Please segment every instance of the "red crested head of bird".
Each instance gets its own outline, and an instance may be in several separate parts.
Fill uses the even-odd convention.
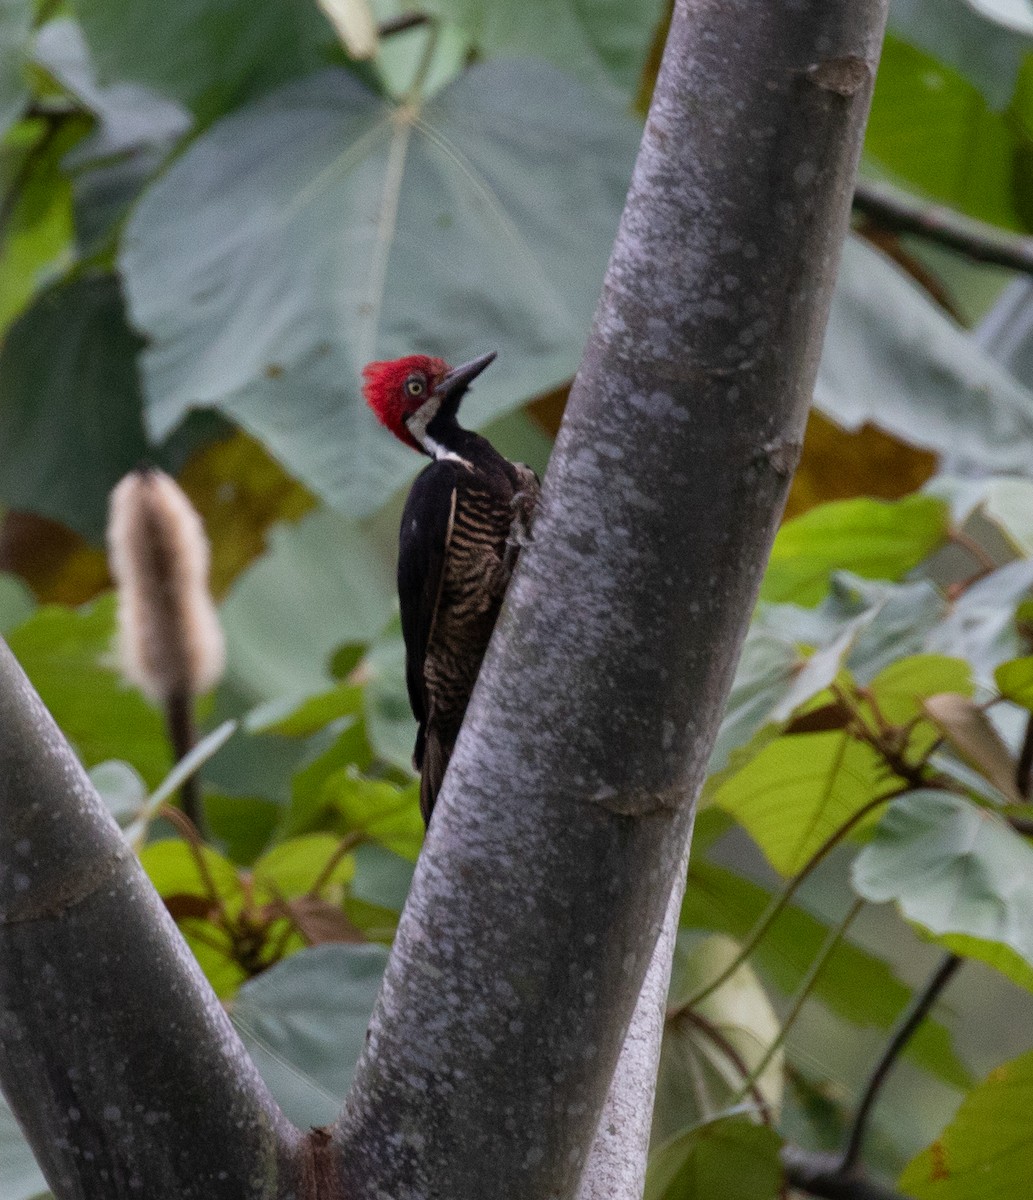
[[[369,363],[363,370],[363,396],[380,422],[405,444],[422,453],[429,452],[414,431],[421,428],[425,431],[431,422],[442,417],[453,421],[459,404],[469,385],[496,357],[493,352],[453,368],[440,358],[423,355],[410,355],[394,360]],[[420,413],[420,422],[413,421]]]

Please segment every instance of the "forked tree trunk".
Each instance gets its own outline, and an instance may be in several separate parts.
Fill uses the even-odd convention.
[[[574,1195],[686,845],[692,811],[800,446],[844,233],[886,14],[886,0],[678,0],[626,208],[591,335],[547,474],[532,546],[523,558],[486,659],[413,883],[355,1084],[335,1129],[349,1197],[548,1198]]]
[[[549,470],[532,548],[525,554],[479,682],[413,885],[354,1087],[331,1134],[302,1137],[280,1116],[150,887],[9,654],[0,652],[0,1078],[60,1200],[365,1199],[548,1200],[575,1195],[687,842],[692,810],[799,446],[835,274],[885,15],[886,0],[678,0],[638,164],[588,347]],[[592,1152],[583,1195],[632,1196],[641,1176],[646,1121],[622,1138],[600,1138]],[[649,1106],[656,1055],[626,1059],[611,1105]],[[660,958],[642,1021],[654,1017],[666,967]]]

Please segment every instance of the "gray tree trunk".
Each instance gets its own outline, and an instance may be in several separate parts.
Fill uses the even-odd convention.
[[[496,1200],[574,1195],[653,949],[690,827],[692,810],[799,448],[820,351],[886,15],[886,0],[679,0],[626,207],[589,341],[546,478],[532,546],[523,558],[478,683],[406,906],[353,1090],[333,1133],[353,1197],[480,1199],[488,1183]]]
[[[816,368],[885,17],[885,0],[678,0],[653,106],[595,323],[545,485],[533,546],[525,554],[479,682],[413,885],[354,1087],[333,1130],[304,1137],[288,1125],[267,1094],[218,1004],[68,748],[5,649],[0,662],[0,1080],[60,1200],[419,1198],[541,1200],[575,1195],[687,843],[693,806],[796,456]],[[644,1154],[641,1127],[626,1153]]]

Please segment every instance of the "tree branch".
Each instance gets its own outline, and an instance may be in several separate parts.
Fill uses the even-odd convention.
[[[948,207],[924,202],[887,185],[859,179],[856,186],[853,203],[854,210],[868,217],[880,228],[896,232],[911,233],[956,251],[977,262],[1000,266],[1027,274],[1033,274],[1033,238],[1008,233],[995,227],[969,218]]]
[[[107,1200],[144,1196],[152,1200],[238,1200],[244,1194],[265,1200],[288,1194],[311,1199],[303,1189],[306,1143],[277,1109],[204,977],[122,835],[7,647],[0,641],[0,994],[0,1084],[56,1196],[64,1200],[103,1196]]]
[[[839,1169],[840,1159],[838,1155],[805,1151],[793,1146],[785,1146],[782,1152],[782,1160],[787,1182],[794,1188],[827,1200],[907,1200],[901,1193],[858,1175],[844,1176]]]
[[[803,435],[886,13],[885,0],[679,0],[631,188],[590,339],[546,478],[532,546],[524,553],[480,676],[416,873],[351,1093],[333,1131],[350,1197],[447,1195],[452,1200],[481,1200],[487,1168],[497,1200],[574,1194],[667,907],[718,722]]]
[[[915,994],[890,1039],[873,1071],[859,1105],[843,1156],[840,1168],[842,1174],[849,1175],[859,1162],[871,1114],[882,1087],[896,1062],[942,992],[963,962],[959,956],[949,952],[922,990]]]
[[[687,878],[688,847],[686,843],[682,866],[675,878],[663,924],[616,1067],[588,1156],[576,1200],[640,1200],[644,1188],[656,1085],[674,951]]]

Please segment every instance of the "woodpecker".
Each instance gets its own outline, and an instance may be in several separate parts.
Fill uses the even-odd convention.
[[[507,460],[483,437],[458,425],[457,410],[472,381],[496,358],[490,352],[454,369],[439,358],[417,355],[365,366],[363,394],[376,416],[401,442],[434,460],[417,476],[407,499],[401,521],[397,577],[410,703],[419,726],[413,764],[421,776],[420,805],[425,824],[429,820],[520,549],[529,539],[530,523],[540,490],[538,478],[528,466]]]

